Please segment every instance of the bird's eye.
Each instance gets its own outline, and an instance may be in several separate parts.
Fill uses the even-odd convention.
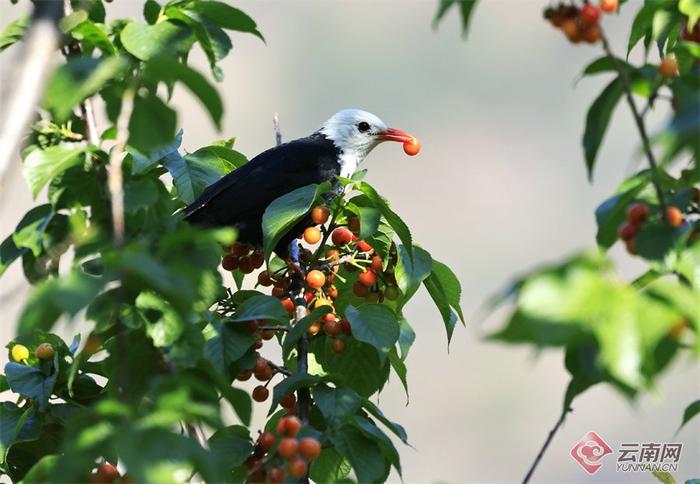
[[[370,126],[368,122],[362,121],[357,126],[359,131],[362,132],[366,132],[370,130]]]

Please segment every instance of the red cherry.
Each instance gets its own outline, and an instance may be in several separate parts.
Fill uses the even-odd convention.
[[[290,409],[295,407],[296,403],[296,397],[292,394],[287,394],[280,400],[280,404],[283,408]]]
[[[331,348],[334,352],[339,354],[344,352],[346,348],[346,344],[344,340],[338,338],[334,338],[331,342]]]
[[[312,209],[311,214],[311,218],[314,223],[320,225],[324,224],[328,220],[330,213],[328,207],[324,206],[317,206]]]
[[[331,237],[333,244],[339,247],[344,245],[352,241],[354,236],[348,228],[344,227],[338,227],[332,233]]]
[[[373,250],[372,246],[363,240],[361,240],[357,242],[357,248],[362,252],[369,252]]]
[[[263,386],[259,385],[254,388],[252,394],[252,399],[258,402],[262,402],[264,401],[268,398],[269,394],[269,390]]]
[[[288,463],[288,471],[290,475],[296,478],[301,478],[305,476],[308,469],[308,465],[304,459],[300,458],[295,458]]]
[[[582,7],[579,13],[579,19],[583,25],[587,26],[594,24],[598,22],[601,14],[599,7],[595,5],[588,3]]]
[[[292,437],[282,438],[276,452],[282,457],[286,459],[290,459],[294,457],[297,453],[298,449],[298,441]]]
[[[673,207],[668,207],[666,211],[669,224],[673,227],[678,227],[683,224],[683,215],[681,211],[677,208],[672,206]]]
[[[290,437],[295,437],[301,428],[302,424],[298,418],[294,416],[285,416],[278,421],[277,427],[277,431],[280,435]]]
[[[358,275],[358,282],[366,287],[370,287],[376,284],[378,279],[377,277],[377,273],[370,269],[368,269]]]
[[[321,446],[318,440],[314,438],[305,438],[300,440],[299,445],[299,453],[305,458],[310,461],[314,460],[320,455],[321,451]]]
[[[641,202],[637,202],[632,204],[628,207],[626,211],[627,219],[634,224],[638,225],[646,221],[650,214],[649,207],[648,209],[647,205]]]
[[[257,441],[259,446],[264,450],[268,450],[273,447],[276,442],[276,439],[273,433],[267,431],[260,434]]]
[[[120,474],[115,466],[107,462],[106,462],[99,465],[97,469],[97,476],[104,482],[111,482],[115,480],[120,477]]]
[[[412,140],[403,143],[403,149],[406,154],[410,156],[414,156],[420,152],[421,147],[420,143],[417,139],[413,138]]]
[[[600,3],[600,7],[603,12],[607,13],[611,13],[615,12],[618,8],[618,0],[601,0]]]
[[[626,241],[632,239],[636,234],[638,230],[638,226],[630,221],[625,221],[618,229],[618,235],[621,240]]]

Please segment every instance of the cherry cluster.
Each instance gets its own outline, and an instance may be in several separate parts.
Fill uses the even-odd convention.
[[[254,388],[252,394],[253,399],[258,402],[264,402],[269,396],[269,391],[267,387],[274,376],[274,375],[280,371],[266,359],[256,352],[255,355],[255,362],[253,366],[240,372],[236,377],[237,380],[242,381],[246,381],[254,376],[256,380],[266,383],[263,385],[259,385]]]
[[[248,244],[240,242],[236,242],[228,247],[229,253],[224,256],[222,262],[222,267],[228,271],[233,271],[237,269],[244,274],[250,274],[256,269],[261,268],[264,263],[264,255],[262,249],[253,247]]]
[[[260,434],[253,452],[245,463],[249,473],[247,482],[262,482],[279,483],[284,482],[287,477],[298,479],[306,475],[309,463],[317,458],[321,452],[321,446],[319,441],[312,437],[298,438],[298,434],[302,429],[302,423],[294,414],[287,414],[278,421],[274,432],[266,431]]]
[[[575,43],[585,42],[590,44],[594,44],[600,41],[602,37],[602,32],[600,24],[601,12],[610,13],[617,11],[618,7],[618,0],[600,0],[600,6],[595,5],[585,0],[583,4],[579,7],[574,3],[567,4],[561,3],[555,7],[549,7],[545,9],[544,16],[553,26],[561,30],[570,42]]]

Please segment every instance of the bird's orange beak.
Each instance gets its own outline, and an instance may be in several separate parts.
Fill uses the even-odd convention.
[[[413,135],[397,129],[391,128],[387,128],[385,131],[378,134],[377,138],[382,141],[392,141],[406,143],[414,143],[416,139]]]

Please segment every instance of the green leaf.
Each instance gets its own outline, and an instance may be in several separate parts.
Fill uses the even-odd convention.
[[[86,20],[72,30],[71,35],[77,40],[81,42],[88,52],[92,49],[88,47],[95,47],[101,50],[107,56],[116,54],[116,48],[109,38],[104,25],[96,24],[90,20]]]
[[[76,27],[83,22],[88,19],[88,13],[83,10],[77,10],[64,17],[60,20],[59,25],[60,29],[65,33],[69,33]]]
[[[458,317],[456,313],[453,310],[447,298],[446,290],[442,285],[442,281],[432,272],[423,282],[441,315],[447,332],[448,345],[449,345]]]
[[[432,258],[428,252],[419,247],[415,247],[413,258],[408,255],[406,248],[402,245],[397,245],[398,261],[395,271],[398,286],[401,290],[403,294],[402,300],[404,303],[411,299],[419,287],[421,282],[430,275],[432,268]]]
[[[232,320],[237,321],[267,320],[285,324],[289,323],[289,316],[286,310],[282,305],[279,299],[271,296],[263,295],[256,295],[246,299],[238,308]]]
[[[148,24],[152,25],[156,23],[161,12],[161,8],[159,4],[154,0],[148,0],[144,3],[143,12],[144,18]]]
[[[623,89],[622,82],[618,77],[605,87],[605,88],[592,104],[587,114],[585,131],[583,137],[583,145],[589,180],[592,179],[594,166],[598,152],[614,109],[623,94]]]
[[[40,430],[40,423],[38,418],[34,414],[34,409],[30,408],[24,409],[19,407],[14,403],[8,401],[0,402],[0,418],[3,425],[0,425],[0,464],[5,464],[8,451],[13,444],[23,441],[35,440],[39,438]]]
[[[108,81],[118,80],[126,70],[128,63],[122,57],[111,57],[99,59],[86,57],[75,57],[70,59],[55,71],[47,86],[44,103],[45,107],[53,113],[57,122],[63,122],[71,116],[74,108],[85,99],[100,91]]]
[[[243,464],[253,451],[253,447],[248,428],[238,425],[234,425],[217,430],[208,440],[210,449],[212,453],[221,462],[225,469],[229,471]]]
[[[399,378],[404,388],[407,400],[407,406],[410,400],[407,378],[407,368],[404,360],[398,355],[398,351],[393,346],[389,354],[389,358],[390,364]]]
[[[48,226],[54,215],[51,205],[47,204],[43,204],[33,208],[28,211],[17,226],[14,233],[10,237],[16,251],[15,254],[20,255],[24,252],[22,249],[27,249],[31,250],[34,256],[38,257],[44,249],[43,245],[44,233]],[[12,247],[8,245],[7,249],[12,250]],[[1,254],[5,251],[0,251]],[[3,255],[3,262],[5,258]]]
[[[268,416],[272,414],[283,397],[299,389],[299,388],[310,387],[319,381],[319,376],[303,373],[295,373],[285,378],[274,387],[271,405]]]
[[[0,53],[22,39],[26,31],[29,21],[29,16],[22,16],[6,25],[0,34]]]
[[[285,337],[283,343],[283,353],[285,360],[294,348],[296,344],[306,332],[311,325],[327,313],[331,312],[331,308],[328,306],[322,306],[314,309],[311,313],[295,323]]]
[[[186,65],[170,57],[160,56],[150,59],[146,64],[145,72],[145,76],[155,81],[162,81],[168,84],[178,81],[183,83],[200,101],[207,110],[218,130],[220,126],[223,109],[222,101],[218,92],[200,73]]]
[[[378,482],[383,482],[388,475],[390,464],[385,460],[381,448],[377,442],[365,436],[353,426],[346,426],[336,432],[330,433],[329,438],[334,445],[339,454],[348,459],[352,466],[359,482],[365,483]]]
[[[663,1],[653,1],[651,2],[645,2],[642,8],[638,12],[634,18],[628,42],[627,58],[636,44],[644,37],[649,36],[652,26],[654,15],[658,9],[662,7]]]
[[[141,60],[146,61],[160,55],[172,55],[177,56],[185,54],[189,51],[195,39],[190,30],[172,21],[168,20],[152,25],[145,25],[134,22],[129,22],[120,33],[120,39],[126,51]]]
[[[700,1],[696,0],[679,0],[678,5],[678,10],[683,14],[688,17],[687,26],[688,30],[691,31],[693,30],[697,22],[700,17]]]
[[[367,399],[363,399],[362,405],[367,411],[384,425],[404,443],[408,446],[407,434],[404,428],[400,425],[388,419],[374,403]]]
[[[37,404],[40,411],[45,411],[48,406],[48,401],[53,391],[57,375],[57,371],[52,371],[51,375],[46,375],[41,369],[12,362],[5,364],[4,372],[12,391],[20,395],[25,395]],[[55,354],[55,365],[57,366],[59,355]]]
[[[436,28],[439,23],[454,4],[459,6],[462,27],[462,34],[463,38],[466,38],[472,13],[476,4],[476,0],[440,0],[438,10],[433,21],[433,28]]]
[[[465,321],[460,303],[461,297],[461,285],[456,276],[448,266],[434,259],[432,261],[432,269],[430,277],[435,279],[443,293],[445,300],[457,313],[463,325]]]
[[[74,268],[72,271],[60,278],[47,280],[39,284],[31,294],[20,317],[17,331],[22,335],[30,335],[35,329],[49,330],[58,318],[63,313],[73,316],[88,305],[95,298],[102,288],[104,281],[85,274]]]
[[[32,150],[26,157],[23,164],[23,173],[32,193],[35,198],[44,186],[53,178],[57,176],[69,168],[85,161],[86,144],[81,143],[63,142],[59,144],[51,146],[43,150],[39,149]]]
[[[254,343],[254,339],[248,330],[242,325],[215,322],[211,326],[215,332],[214,336],[206,341],[205,350],[206,357],[218,371],[225,375],[228,375],[229,366],[235,361],[242,357]]]
[[[310,478],[315,482],[327,484],[333,484],[346,478],[352,468],[349,462],[330,446],[322,449],[320,456],[312,462],[310,469]]]
[[[175,137],[175,132],[177,116],[174,110],[169,107],[159,98],[153,94],[149,94],[145,97],[137,95],[134,100],[134,108],[129,124],[129,136],[128,145],[134,148],[147,157],[160,150],[170,145]]]
[[[391,210],[386,200],[380,196],[372,186],[365,182],[360,182],[356,184],[356,188],[367,196],[368,199],[373,203],[376,208],[380,210],[383,216],[394,230],[405,247],[410,259],[413,259],[413,250],[412,239],[409,228],[397,214]]]
[[[663,471],[652,470],[651,473],[658,481],[663,483],[666,484],[676,484],[676,482],[672,475],[669,472]]]
[[[371,420],[361,416],[355,416],[352,420],[353,425],[357,428],[367,437],[377,442],[386,458],[390,461],[397,471],[400,477],[402,473],[399,454],[391,441]]]
[[[680,432],[681,429],[693,418],[700,414],[700,400],[696,400],[685,408],[683,416],[682,421],[676,433]]]
[[[626,219],[626,209],[640,194],[649,184],[651,180],[649,171],[643,171],[624,181],[616,190],[616,194],[611,197],[599,205],[595,211],[595,215],[598,228],[596,236],[597,243],[602,247],[607,249],[613,245],[618,239],[617,229]]]
[[[312,393],[314,401],[323,415],[326,422],[330,427],[339,427],[347,417],[355,414],[360,408],[362,402],[359,396],[352,389],[345,387],[340,387],[332,388],[324,384],[319,384],[314,387]]]
[[[388,306],[373,304],[366,304],[357,308],[350,306],[345,310],[345,316],[351,325],[353,338],[372,345],[376,350],[383,365],[390,351],[399,339],[399,327],[397,318],[394,312]]]
[[[257,26],[253,19],[243,12],[225,3],[216,1],[199,1],[188,7],[204,15],[225,29],[250,33],[255,35],[264,41],[262,34],[258,31]]]
[[[59,457],[58,455],[45,455],[38,460],[25,475],[21,481],[25,484],[43,484],[50,481],[52,474],[56,468]]]
[[[636,252],[641,256],[650,260],[662,260],[685,235],[688,234],[691,228],[690,224],[683,224],[682,226],[675,228],[662,223],[659,224],[649,223],[643,225],[634,239]]]
[[[331,184],[327,182],[318,185],[314,184],[296,189],[274,200],[267,208],[264,213],[262,223],[265,255],[265,259],[269,260],[270,256],[282,237],[303,217],[307,214],[322,194],[328,191]]]

